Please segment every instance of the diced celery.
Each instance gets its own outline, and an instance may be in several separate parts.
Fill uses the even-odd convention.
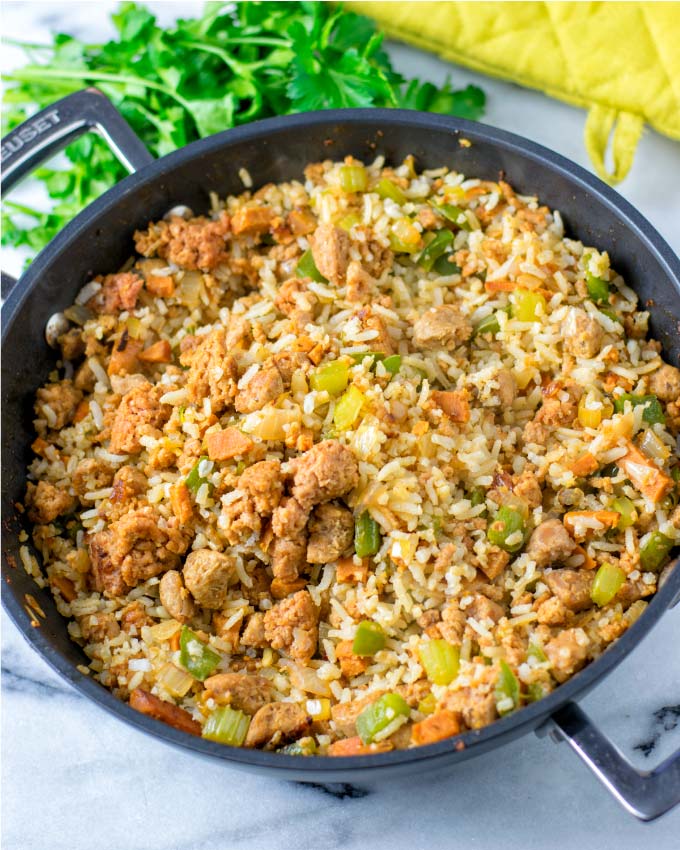
[[[537,321],[541,314],[545,315],[547,305],[545,297],[540,293],[529,290],[520,290],[515,291],[514,300],[514,309],[513,313],[514,317],[523,322],[530,322]]]
[[[192,468],[186,478],[185,483],[188,489],[194,494],[196,494],[202,485],[208,481],[199,475],[199,468],[201,463],[209,459],[207,456],[201,456]]]
[[[480,320],[474,330],[474,336],[490,333],[495,334],[500,331],[500,324],[496,311]]]
[[[311,756],[316,754],[317,750],[316,742],[313,737],[308,736],[300,739],[292,743],[278,749],[277,752],[288,755],[305,756]]]
[[[446,203],[440,204],[431,203],[434,209],[459,228],[463,230],[469,231],[472,229],[463,209],[455,205]]]
[[[313,390],[320,392],[325,391],[333,396],[337,395],[345,390],[349,381],[349,368],[346,362],[340,360],[336,360],[331,362],[321,365],[314,370],[310,376],[310,384]]]
[[[460,654],[460,648],[443,639],[434,639],[421,644],[419,648],[419,655],[421,663],[429,680],[438,685],[447,685],[455,679],[458,674]]]
[[[402,725],[409,720],[410,710],[405,700],[398,693],[387,693],[365,708],[358,716],[356,722],[357,731],[363,743],[367,744],[385,739],[395,732]]]
[[[433,268],[440,276],[448,276],[460,273],[461,269],[456,263],[451,261],[448,254],[444,254],[435,261]]]
[[[202,737],[230,746],[240,747],[244,743],[250,723],[250,718],[241,711],[235,710],[228,706],[221,706],[212,711],[203,726]]]
[[[526,697],[528,702],[535,702],[541,699],[545,696],[544,686],[537,682],[528,685],[527,689],[527,693]]]
[[[359,417],[362,408],[365,401],[365,396],[353,384],[349,388],[337,402],[334,412],[334,425],[341,431],[351,428]]]
[[[415,227],[409,218],[405,217],[396,221],[390,230],[389,235],[390,247],[397,253],[415,253],[420,249],[422,242],[420,233]]]
[[[500,664],[500,672],[496,687],[496,701],[500,702],[506,699],[511,699],[513,704],[511,708],[504,709],[499,711],[502,716],[518,708],[520,694],[519,683],[516,676],[505,660],[501,659]]]
[[[353,654],[364,657],[372,656],[384,648],[386,641],[386,637],[382,628],[378,623],[368,620],[363,620],[357,627],[352,647]]]
[[[482,487],[474,487],[470,494],[470,499],[472,507],[475,507],[486,503],[486,490]]]
[[[634,505],[632,501],[626,497],[618,497],[612,500],[611,509],[616,511],[620,514],[617,526],[618,529],[624,529],[634,525],[638,515]]]
[[[399,371],[401,367],[401,363],[402,359],[400,355],[394,354],[386,357],[381,361],[385,369],[392,375],[396,375]]]
[[[541,663],[547,662],[547,657],[541,646],[533,642],[529,644],[527,652],[528,657],[532,657]]]
[[[645,541],[640,548],[640,566],[645,571],[658,572],[667,561],[674,544],[672,540],[666,535],[659,531],[653,531],[647,537]]]
[[[355,549],[356,554],[361,558],[373,555],[379,551],[381,544],[381,533],[379,524],[372,517],[366,509],[357,519],[355,523],[355,533],[354,537]]]
[[[401,206],[406,202],[407,198],[403,192],[394,182],[387,178],[382,178],[378,183],[375,188],[376,193],[383,199],[390,199]]]
[[[625,581],[625,574],[623,570],[617,566],[609,563],[604,563],[599,568],[595,576],[591,589],[591,598],[597,605],[601,607],[609,603],[616,595]]]
[[[491,543],[511,553],[517,552],[523,547],[526,533],[526,524],[521,512],[516,508],[504,505],[500,507],[488,528],[487,537]],[[515,532],[521,532],[521,538],[511,543],[506,542]]]
[[[586,274],[586,286],[590,297],[596,304],[606,305],[609,301],[609,294],[610,290],[609,283],[603,279],[590,274]]]
[[[322,283],[328,283],[327,279],[321,274],[317,267],[310,248],[301,256],[296,268],[296,273],[298,277],[308,277],[317,282]]]
[[[196,679],[203,681],[211,675],[221,661],[221,656],[206,644],[192,631],[184,625],[180,635],[180,664]]]
[[[361,165],[344,165],[340,167],[340,184],[343,191],[350,193],[366,191],[368,183],[368,176],[365,168]]]
[[[349,232],[354,226],[360,224],[362,220],[358,214],[354,213],[351,213],[342,218],[339,223],[339,227]]]
[[[439,230],[429,242],[420,254],[417,260],[418,264],[427,272],[431,271],[437,259],[446,254],[453,242],[453,233],[449,230]]]

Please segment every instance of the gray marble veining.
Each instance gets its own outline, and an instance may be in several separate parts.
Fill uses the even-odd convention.
[[[680,809],[649,825],[639,824],[622,810],[566,747],[531,735],[452,770],[415,775],[381,783],[302,785],[249,774],[167,747],[132,730],[84,700],[29,649],[4,613],[2,619],[2,828],[4,850],[320,850],[384,850],[451,848],[522,850],[636,850],[649,847],[670,850],[680,845]],[[650,768],[680,746],[680,615],[670,611],[634,654],[582,703],[585,709],[637,766]],[[487,122],[531,137],[588,166],[582,140],[584,113],[535,93],[453,68],[454,81],[478,81],[490,95]],[[634,169],[620,191],[652,221],[676,250],[680,249],[680,146],[649,131],[641,142]],[[108,35],[105,13],[112,3],[4,3],[3,24],[6,35],[39,41],[51,27],[93,40]],[[400,71],[440,81],[451,69],[430,56],[395,45],[390,49]],[[198,3],[154,3],[154,8],[164,20],[197,11]],[[20,61],[16,51],[4,49],[1,59],[3,70]],[[3,251],[3,267],[20,268],[21,260]],[[36,190],[27,184],[21,191],[34,199]]]

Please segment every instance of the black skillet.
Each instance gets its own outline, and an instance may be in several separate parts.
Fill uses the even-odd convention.
[[[21,520],[13,505],[24,495],[26,466],[31,456],[33,394],[54,366],[56,354],[45,342],[45,326],[51,315],[71,304],[80,287],[94,275],[120,267],[132,252],[132,232],[181,203],[199,212],[208,208],[208,192],[215,191],[221,196],[242,191],[238,170],[246,167],[257,185],[299,178],[307,162],[350,155],[369,161],[381,153],[393,164],[414,153],[419,167],[449,166],[466,174],[497,180],[500,172],[522,193],[539,195],[542,202],[561,211],[569,235],[609,251],[613,265],[635,289],[651,315],[652,334],[664,344],[666,359],[677,364],[680,352],[680,262],[653,227],[613,190],[567,159],[518,136],[480,124],[419,112],[374,109],[329,111],[274,118],[217,134],[155,161],[105,96],[93,89],[72,94],[11,132],[2,145],[5,191],[47,157],[87,130],[100,131],[133,173],[82,212],[38,256],[17,283],[7,278],[8,297],[2,311],[2,452],[3,570],[2,601],[14,623],[33,648],[81,693],[127,723],[166,742],[238,766],[288,779],[320,782],[365,780],[459,763],[534,730],[544,729],[567,741],[630,812],[647,821],[680,802],[680,751],[651,772],[636,771],[583,713],[574,701],[602,681],[680,597],[680,568],[673,571],[639,620],[597,660],[544,699],[483,729],[420,748],[352,758],[297,757],[228,747],[185,734],[135,711],[76,668],[87,659],[70,637],[48,590],[39,590],[21,567],[18,554]],[[47,615],[39,621],[25,609],[25,594],[32,594]]]

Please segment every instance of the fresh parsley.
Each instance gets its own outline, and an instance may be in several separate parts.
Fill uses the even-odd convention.
[[[52,45],[20,44],[31,62],[7,75],[2,130],[12,129],[36,111],[87,85],[96,85],[112,100],[154,155],[161,156],[196,139],[243,123],[273,115],[341,107],[402,107],[443,113],[475,119],[484,113],[485,95],[477,86],[454,91],[448,82],[441,88],[416,79],[406,80],[394,70],[382,44],[383,38],[371,20],[325,2],[276,2],[208,3],[202,17],[181,19],[168,29],[159,27],[154,16],[143,6],[126,1],[112,17],[118,37],[104,44],[86,44],[66,34],[55,34]],[[54,204],[48,214],[5,200],[2,213],[3,244],[28,247],[36,254],[76,213],[120,179],[125,172],[101,138],[90,134],[71,144],[65,152],[70,164],[66,169],[41,168],[36,173]]]

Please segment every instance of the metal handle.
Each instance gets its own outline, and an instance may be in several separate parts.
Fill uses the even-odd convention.
[[[69,95],[41,111],[13,130],[2,141],[1,150],[3,191],[8,191],[39,164],[89,130],[97,131],[106,139],[115,155],[131,173],[153,162],[153,157],[129,125],[108,99],[98,89],[90,88]]]
[[[92,87],[69,95],[41,111],[13,130],[2,140],[1,149],[2,175],[2,190],[6,193],[37,166],[86,132],[93,131],[100,133],[107,142],[115,155],[128,171],[135,172],[155,160],[130,126],[104,94]],[[6,298],[16,282],[12,276],[2,272],[2,299]]]
[[[565,740],[600,780],[628,811],[643,821],[651,821],[680,803],[680,749],[651,771],[641,771],[632,766],[611,741],[602,734],[577,705],[569,703],[552,715],[552,735],[556,741]]]

